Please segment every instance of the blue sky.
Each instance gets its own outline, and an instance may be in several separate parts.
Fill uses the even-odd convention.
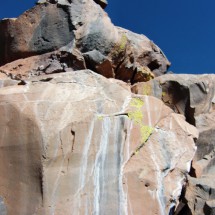
[[[167,0],[163,1],[159,0],[108,0],[109,4],[106,9],[112,21],[115,25],[120,26],[141,34],[144,34],[156,43],[164,52],[172,64],[169,70],[178,73],[193,73],[197,74],[202,73],[215,73],[215,57],[214,53],[215,47],[215,0],[179,0],[181,1]],[[0,18],[9,17],[16,17],[24,11],[34,5],[35,1],[29,0],[7,0],[1,5],[0,12]]]

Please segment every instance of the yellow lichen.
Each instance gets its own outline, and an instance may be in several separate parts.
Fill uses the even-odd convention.
[[[154,79],[154,75],[150,69],[146,66],[138,66],[137,69],[137,73],[135,77],[135,81],[138,82],[138,81],[142,82],[146,82],[152,79]]]
[[[116,44],[113,50],[112,54],[113,58],[118,57],[118,55],[119,55],[125,51],[128,40],[126,34],[122,34],[122,35],[119,42]]]
[[[143,95],[151,95],[151,86],[149,85],[144,85],[143,88]]]
[[[121,38],[119,48],[119,52],[125,51],[123,50],[125,49],[127,42],[127,37],[124,33]]]
[[[98,120],[103,120],[103,116],[99,115],[97,116],[98,118]]]
[[[138,124],[142,122],[143,118],[143,114],[141,110],[135,110],[137,111],[133,111],[128,113],[128,117],[136,123],[138,123]]]
[[[145,104],[144,103],[140,98],[132,98],[131,103],[130,101],[130,106],[138,108],[138,109],[143,108],[141,107]]]
[[[163,98],[166,94],[166,92],[162,92],[162,96]]]
[[[128,113],[128,117],[136,124],[140,127],[141,142],[144,144],[148,139],[151,134],[152,134],[153,130],[153,128],[149,126],[143,124],[143,117],[144,117],[141,109],[143,108],[144,102],[139,98],[133,98],[130,103],[130,106],[134,108],[134,110],[133,110]],[[140,151],[138,150],[142,147],[142,143],[141,146],[136,150]]]
[[[152,127],[144,125],[141,125],[140,129],[142,142],[146,142],[151,134],[152,134],[154,129]]]

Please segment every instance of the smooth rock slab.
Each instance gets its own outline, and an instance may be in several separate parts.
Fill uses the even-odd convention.
[[[184,117],[176,114],[156,98],[145,96],[135,96],[118,81],[109,80],[88,70],[43,76],[29,80],[21,85],[0,88],[0,110],[1,114],[0,127],[0,159],[0,194],[4,197],[6,206],[9,214],[37,214],[41,215],[52,214],[108,214],[148,214],[152,215],[159,214],[167,214],[177,204],[186,175],[189,171],[191,162],[195,152],[194,138],[198,136],[196,129],[184,121]]]

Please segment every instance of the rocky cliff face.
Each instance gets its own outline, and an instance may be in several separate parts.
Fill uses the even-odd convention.
[[[164,75],[170,64],[164,54],[154,43],[144,36],[114,26],[102,8],[107,5],[107,1],[73,0],[44,1],[40,0],[36,6],[15,19],[5,19],[0,21],[0,158],[0,214],[7,215],[29,215],[102,214],[144,214],[153,215],[214,214],[215,207],[214,203],[215,195],[213,179],[214,173],[214,145],[215,75],[196,76],[192,75]]]

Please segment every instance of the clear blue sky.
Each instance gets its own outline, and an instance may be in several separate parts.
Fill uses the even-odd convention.
[[[214,52],[215,48],[215,0],[182,0],[178,1],[172,0],[167,0],[163,1],[159,0],[108,0],[109,4],[106,9],[112,21],[115,25],[120,26],[141,34],[144,34],[156,43],[161,48],[172,63],[170,70],[176,73],[215,73],[215,56]],[[0,18],[9,17],[16,17],[24,11],[34,5],[34,0],[8,0],[1,4],[0,13]]]

